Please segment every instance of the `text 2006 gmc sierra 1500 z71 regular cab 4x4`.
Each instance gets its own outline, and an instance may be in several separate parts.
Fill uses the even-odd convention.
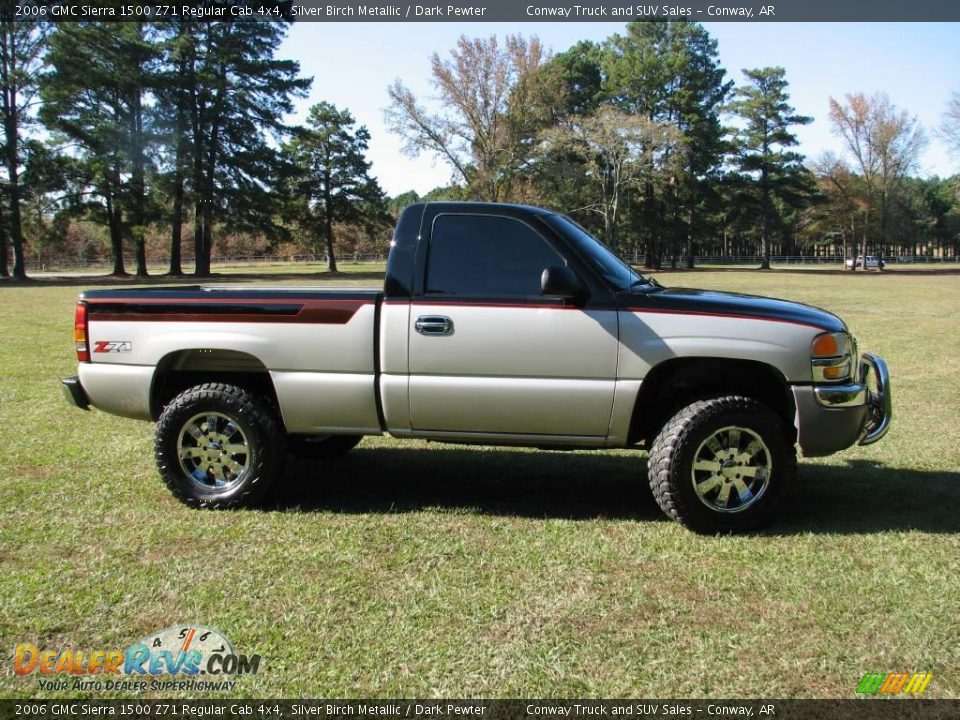
[[[579,448],[645,447],[649,451],[648,476],[656,499],[665,513],[700,532],[748,529],[767,519],[796,473],[796,445],[808,456],[822,456],[882,438],[891,418],[889,378],[884,361],[867,353],[861,357],[845,324],[829,312],[796,303],[751,296],[664,287],[641,276],[568,218],[537,208],[496,204],[431,203],[412,205],[401,214],[391,246],[383,292],[361,289],[185,287],[88,291],[81,295],[74,322],[80,375],[63,381],[75,405],[156,422],[156,457],[162,478],[179,499],[194,506],[229,507],[250,504],[261,498],[281,469],[287,448],[305,450],[316,458],[348,452],[363,435],[388,433],[395,437],[504,445]]]

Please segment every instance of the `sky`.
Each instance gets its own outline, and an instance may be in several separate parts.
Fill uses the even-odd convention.
[[[793,104],[798,113],[815,118],[812,124],[796,128],[801,152],[813,159],[829,150],[843,154],[843,142],[832,134],[828,116],[828,100],[853,92],[886,92],[894,104],[912,113],[926,129],[930,142],[920,162],[920,174],[947,176],[960,172],[960,158],[951,158],[935,133],[952,92],[960,92],[960,23],[704,23],[717,42],[721,64],[738,84],[743,81],[742,68],[784,66]],[[451,181],[450,168],[431,156],[409,158],[402,153],[402,140],[386,129],[383,112],[388,103],[386,87],[399,77],[420,99],[432,98],[429,59],[434,50],[446,58],[461,34],[472,37],[518,33],[536,36],[556,54],[583,39],[598,41],[624,30],[624,23],[337,23],[303,22],[294,24],[278,55],[300,61],[302,74],[315,78],[309,97],[299,102],[294,120],[302,121],[311,105],[324,100],[349,110],[371,133],[369,156],[373,174],[391,197],[412,189],[421,194]]]

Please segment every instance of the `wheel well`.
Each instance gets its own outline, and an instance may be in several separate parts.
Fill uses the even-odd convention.
[[[643,380],[634,409],[629,438],[630,445],[642,442],[648,447],[665,423],[683,407],[704,397],[735,394],[752,398],[768,406],[784,420],[786,427],[794,433],[795,404],[789,387],[781,373],[767,364],[755,361],[720,358],[676,358],[664,362],[651,369]]]
[[[156,421],[169,402],[186,389],[203,383],[220,382],[240,387],[259,396],[268,398],[275,409],[280,408],[269,371],[258,358],[246,353],[227,350],[192,349],[173,352],[163,357],[157,366],[151,387],[150,400],[151,414]],[[282,416],[277,412],[278,421]]]

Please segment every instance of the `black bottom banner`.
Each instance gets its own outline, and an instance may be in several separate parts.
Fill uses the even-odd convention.
[[[960,700],[889,699],[799,700],[511,700],[222,700],[0,700],[0,720],[11,718],[122,718],[129,720],[140,718],[255,718],[317,720],[339,718],[430,719],[445,720],[480,718],[487,720],[576,720],[604,718],[646,719],[651,718],[767,718],[781,720],[865,720],[948,718],[960,718]]]

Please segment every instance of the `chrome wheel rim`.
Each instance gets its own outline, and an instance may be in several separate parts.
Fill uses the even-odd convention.
[[[198,488],[205,491],[223,491],[231,489],[242,481],[250,465],[251,453],[246,435],[237,422],[227,415],[217,412],[206,412],[194,416],[185,423],[178,437],[178,453],[181,468],[188,479]]]
[[[713,511],[727,513],[742,512],[757,503],[767,490],[772,469],[772,460],[770,450],[756,432],[747,428],[728,426],[716,431],[701,443],[695,454],[691,474],[694,491],[701,502]]]

